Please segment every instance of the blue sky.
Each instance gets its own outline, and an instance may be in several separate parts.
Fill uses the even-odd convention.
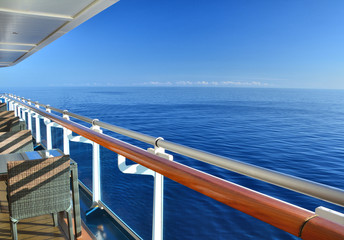
[[[308,88],[327,88],[344,89],[344,0],[309,0],[277,1],[235,0],[122,0],[113,6],[76,28],[14,67],[0,69],[1,82],[6,86],[32,85],[47,86],[149,86],[153,85],[172,86],[204,86]]]

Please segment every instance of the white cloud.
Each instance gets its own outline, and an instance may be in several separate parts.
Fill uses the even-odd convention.
[[[179,85],[183,85],[188,86],[193,85],[193,82],[189,81],[179,81],[174,84]]]
[[[167,82],[152,81],[150,82],[145,82],[144,85],[149,86],[220,86],[218,87],[225,86],[232,86],[253,87],[264,87],[271,86],[268,84],[263,82],[255,81],[214,81],[210,82],[206,81],[195,81],[197,82],[187,81]]]
[[[269,86],[269,84],[255,81],[248,82],[234,81],[225,81],[221,83],[224,85],[241,86]]]
[[[174,84],[170,82],[163,82],[155,81],[151,81],[149,82],[144,82],[143,85],[159,86],[171,86]]]

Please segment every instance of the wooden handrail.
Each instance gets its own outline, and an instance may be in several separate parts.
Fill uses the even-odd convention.
[[[340,225],[329,221],[323,218],[319,217],[317,217],[310,219],[304,226],[300,237],[303,239],[318,239],[325,240],[340,239],[344,239],[343,234],[343,225]],[[323,230],[326,229],[326,231]]]
[[[20,102],[23,105],[41,115],[69,129],[74,132],[91,140],[106,148],[128,158],[181,184],[229,206],[263,221],[289,233],[307,240],[344,239],[344,226],[336,224],[323,218],[316,216],[313,212],[246,188],[192,168],[176,162],[170,161],[149,153],[137,147],[121,141],[104,134],[96,132],[84,126],[50,113],[46,112],[26,103]]]

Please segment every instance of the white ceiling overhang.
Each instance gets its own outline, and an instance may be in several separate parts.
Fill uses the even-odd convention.
[[[79,25],[120,0],[0,0],[0,67],[5,67],[15,65]]]

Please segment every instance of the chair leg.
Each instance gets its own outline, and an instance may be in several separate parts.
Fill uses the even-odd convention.
[[[11,228],[12,238],[13,240],[17,240],[18,239],[17,228],[17,222],[19,221],[12,221],[11,219],[10,223],[11,221]]]
[[[67,213],[68,226],[69,232],[69,238],[70,240],[74,240],[75,238],[74,239],[73,228],[73,224],[71,210],[67,211]]]
[[[58,220],[57,213],[52,213],[54,227],[57,227],[58,225]]]

